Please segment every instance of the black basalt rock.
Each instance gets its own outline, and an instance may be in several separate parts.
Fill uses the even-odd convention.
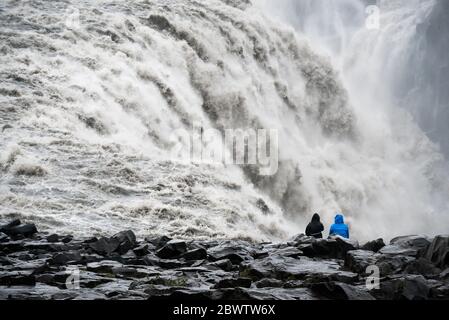
[[[188,251],[182,254],[181,257],[187,260],[203,260],[207,258],[207,252],[205,249],[201,248],[193,250],[189,251]]]
[[[370,251],[377,252],[384,247],[385,247],[385,244],[383,239],[379,239],[371,241],[370,241],[364,244],[361,248],[362,250],[366,250]]]
[[[20,223],[20,220],[16,220],[1,228],[1,232],[2,232],[13,238],[28,238],[32,236],[38,232],[36,226],[33,224],[16,225],[18,224],[16,223]]]
[[[172,240],[168,242],[163,246],[163,247],[156,252],[156,254],[159,258],[166,259],[170,259],[179,257],[179,256],[187,251],[187,246],[185,242],[181,241]]]
[[[438,236],[434,238],[434,239],[425,254],[426,258],[440,268],[444,268],[449,266],[449,236]]]

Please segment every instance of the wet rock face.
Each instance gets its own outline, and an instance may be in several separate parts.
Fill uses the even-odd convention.
[[[442,268],[449,267],[449,236],[437,236],[430,245],[428,249],[425,254],[425,257],[433,263],[438,267]]]
[[[349,251],[358,249],[359,245],[355,242],[337,236],[330,239],[313,239],[310,242],[308,238],[304,238],[308,241],[304,243],[302,239],[297,239],[298,248],[303,251],[306,256],[311,257],[331,258],[338,259],[344,259],[347,252]]]
[[[33,224],[21,224],[21,221],[17,219],[18,220],[14,220],[9,223],[2,226],[0,226],[0,232],[9,236],[13,238],[25,238],[30,237],[36,233],[37,233],[37,229],[35,225]]]
[[[255,244],[240,240],[186,241],[174,240],[165,236],[138,241],[132,231],[124,231],[110,237],[79,239],[64,235],[36,233],[23,235],[19,238],[10,235],[8,230],[24,226],[19,220],[1,226],[0,239],[0,299],[224,299],[303,299],[371,300],[376,299],[405,299],[412,300],[449,298],[449,269],[447,265],[447,237],[437,237],[433,240],[412,236],[396,238],[386,247],[381,240],[376,240],[359,247],[357,243],[337,238],[318,240],[301,235],[286,243],[271,243]],[[373,266],[380,271],[379,285],[371,287],[367,285]]]
[[[383,239],[379,239],[371,241],[370,241],[364,244],[361,248],[362,250],[366,250],[370,251],[377,252],[384,247],[385,247],[385,244]]]

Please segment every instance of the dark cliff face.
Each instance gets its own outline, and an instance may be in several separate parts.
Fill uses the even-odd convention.
[[[449,129],[447,125],[449,121],[449,7],[449,1],[439,0],[427,20],[417,25],[416,35],[409,47],[413,51],[410,56],[402,83],[398,84],[397,98],[401,100],[401,105],[410,110],[420,126],[434,142],[440,144],[442,151],[448,159],[449,155]]]

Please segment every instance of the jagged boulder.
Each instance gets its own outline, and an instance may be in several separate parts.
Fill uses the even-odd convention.
[[[352,271],[361,274],[365,274],[368,266],[375,265],[378,260],[380,255],[372,251],[362,250],[352,250],[347,253],[345,260],[345,266],[349,268]]]
[[[426,300],[429,298],[430,288],[429,284],[425,278],[421,275],[398,275],[386,280],[380,282],[380,288],[370,291],[377,299],[388,300]]]
[[[120,244],[119,240],[118,239],[103,237],[95,241],[88,244],[91,249],[97,253],[104,256],[109,255],[117,250]]]
[[[147,255],[149,252],[149,245],[147,244],[143,244],[133,249],[134,254],[139,257],[141,257]]]
[[[135,234],[130,230],[126,230],[128,231],[123,231],[116,234],[112,237],[112,239],[117,240],[119,244],[117,249],[115,250],[120,254],[124,254],[128,252],[130,250],[137,246],[137,243]]]
[[[170,259],[175,258],[179,256],[187,251],[187,247],[186,242],[182,241],[170,240],[172,241],[167,242],[163,247],[156,252],[156,254],[159,258],[166,259]]]
[[[385,244],[383,239],[378,239],[376,240],[370,241],[364,244],[361,248],[362,250],[366,250],[370,251],[377,252],[380,250],[384,247],[385,247]]]
[[[437,268],[433,263],[428,260],[424,258],[420,258],[411,262],[405,267],[404,272],[408,274],[418,274],[422,275],[426,277],[434,277],[438,276],[441,272],[441,269]]]
[[[359,247],[358,243],[338,236],[327,239],[314,239],[311,243],[307,243],[298,245],[298,249],[299,249],[303,252],[305,256],[310,257],[316,257],[332,259],[345,259],[346,253],[349,251],[358,249]]]
[[[427,251],[425,255],[428,260],[429,260],[438,267],[442,269],[449,266],[449,236],[438,236],[434,238]]]
[[[391,240],[390,245],[404,249],[408,249],[409,251],[408,255],[412,255],[416,257],[422,257],[426,252],[431,242],[427,237],[413,235],[411,236],[405,236],[397,237]],[[383,250],[384,248],[380,249]]]
[[[223,279],[218,282],[218,283],[213,287],[217,289],[224,288],[234,288],[239,287],[246,288],[250,288],[252,283],[251,279],[247,278],[237,278],[235,279],[232,278],[228,279]]]
[[[0,233],[0,243],[3,242],[8,242],[9,240],[9,238],[5,233],[1,232]]]
[[[203,260],[207,258],[207,252],[206,250],[202,248],[198,248],[198,249],[191,250],[186,252],[181,255],[181,258],[183,258],[187,260]]]
[[[105,256],[113,253],[124,254],[133,248],[137,246],[136,238],[133,232],[128,230],[129,231],[123,231],[109,238],[105,237],[98,239],[93,238],[92,240],[93,241],[89,240],[88,246],[97,253]]]
[[[14,227],[21,225],[21,221],[19,219],[15,219],[4,225],[0,226],[0,232],[5,232],[5,230],[8,230]]]
[[[234,265],[238,265],[244,261],[253,260],[253,255],[255,251],[250,245],[250,244],[243,241],[224,241],[216,246],[212,247],[208,250],[208,255],[211,261],[216,261],[225,259],[229,259]]]
[[[21,222],[19,219],[15,219],[9,223],[2,226],[0,226],[0,232],[1,232],[13,238],[27,238],[32,236],[38,232],[36,226],[33,224],[21,224]]]
[[[166,243],[172,240],[173,239],[169,237],[164,235],[164,236],[157,237],[153,238],[146,238],[147,243],[148,242],[158,249],[162,248]]]
[[[320,296],[324,297],[328,299],[339,300],[376,300],[367,290],[360,287],[355,286],[343,283],[333,282],[323,282],[321,283],[316,283],[311,286],[312,291]]]

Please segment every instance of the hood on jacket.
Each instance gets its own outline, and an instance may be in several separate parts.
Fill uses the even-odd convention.
[[[316,213],[315,213],[312,218],[312,222],[320,222],[320,216]]]
[[[335,217],[335,224],[344,224],[344,219],[343,215],[339,214],[338,213]]]

